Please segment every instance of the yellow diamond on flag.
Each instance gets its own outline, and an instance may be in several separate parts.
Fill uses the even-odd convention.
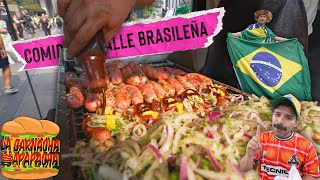
[[[279,55],[264,47],[262,47],[242,58],[238,60],[236,66],[240,68],[241,71],[251,77],[258,84],[272,93],[278,89],[297,73],[302,70],[302,66],[299,64],[283,57]]]

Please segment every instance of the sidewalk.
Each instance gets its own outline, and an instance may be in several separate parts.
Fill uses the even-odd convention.
[[[16,61],[15,64],[11,65],[12,79],[12,85],[19,90],[17,93],[10,95],[4,94],[4,82],[1,71],[0,76],[0,127],[6,122],[11,120],[16,117],[21,116],[29,116],[40,120],[40,117],[34,100],[30,86],[27,79],[26,72],[17,72],[22,65],[22,63]],[[43,118],[45,118],[49,109],[55,108],[56,102],[56,98],[57,68],[51,68],[53,69],[33,70],[28,71],[39,105],[41,112]],[[35,37],[39,37],[43,36],[43,31],[38,31]]]

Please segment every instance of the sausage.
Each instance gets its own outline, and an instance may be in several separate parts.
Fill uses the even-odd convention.
[[[157,74],[157,75],[159,78],[157,79],[162,79],[166,80],[168,78],[168,74],[161,68],[156,68]]]
[[[65,75],[65,79],[71,78],[71,77],[75,78],[79,78],[78,77],[74,72],[66,72]]]
[[[110,82],[111,82],[109,73],[107,69],[105,69],[105,80],[108,85]]]
[[[117,67],[121,69],[122,68],[125,66],[123,62],[120,60],[116,60],[112,61],[105,63],[105,67]]]
[[[168,83],[174,87],[176,94],[180,94],[185,90],[183,86],[178,80],[173,77],[169,76],[167,80]]]
[[[152,103],[155,98],[157,98],[157,97],[152,87],[144,83],[142,83],[137,86],[138,88],[142,93],[143,99],[144,97],[145,102],[150,103]]]
[[[102,141],[105,141],[111,138],[111,133],[107,128],[103,127],[99,127],[97,128],[92,128],[92,129],[89,133],[93,140],[94,139]]]
[[[108,70],[110,77],[111,83],[116,84],[121,84],[123,81],[123,79],[121,71],[118,67],[109,67]]]
[[[173,76],[183,76],[187,74],[187,73],[179,69],[172,68],[168,67],[165,67],[165,70],[171,74]]]
[[[71,95],[71,94],[77,97],[82,103],[83,104],[85,100],[83,93],[81,88],[77,86],[74,86],[70,88],[70,90],[69,94]]]
[[[87,73],[83,73],[79,76],[81,84],[83,88],[87,89],[89,85],[89,80],[86,74]]]
[[[175,88],[172,86],[166,81],[162,79],[160,79],[159,81],[158,79],[158,84],[162,86],[167,92],[168,96],[173,97],[175,94]]]
[[[143,97],[141,91],[136,87],[132,85],[125,85],[121,87],[126,90],[127,90],[131,98],[132,104],[135,105],[140,104],[138,103],[143,103]]]
[[[80,108],[83,104],[85,99],[84,100],[84,96],[82,92],[81,88],[80,88],[76,86],[72,86],[70,89],[70,91],[67,95],[67,107],[74,109]]]
[[[133,73],[133,74],[137,75],[140,79],[140,82],[145,83],[148,79],[147,77],[140,66],[134,61],[130,61],[132,62],[129,62],[128,66],[130,67]]]
[[[165,73],[166,72],[160,69],[157,69],[147,64],[145,64],[142,69],[146,76],[147,75],[149,78],[154,79],[165,79],[165,81],[168,77],[169,76]]]
[[[108,106],[113,107],[115,105],[116,101],[116,99],[113,92],[109,90],[107,90],[103,93],[105,93],[106,107]]]
[[[94,127],[90,127],[86,124],[90,121],[91,121],[91,116],[89,116],[85,118],[81,123],[81,127],[84,133],[88,136],[89,136],[93,128]]]
[[[69,76],[69,78],[65,79],[66,84],[64,85],[66,85],[66,89],[70,90],[69,89],[73,86],[77,86],[75,85],[79,86],[83,86],[82,85],[79,78],[77,77]]]
[[[116,107],[123,110],[127,110],[130,106],[131,102],[131,99],[129,94],[127,90],[121,89],[116,89],[114,90],[115,94],[116,101],[115,105]]]
[[[87,95],[84,105],[86,109],[90,112],[94,112],[102,106],[100,105],[102,105],[100,100],[95,94],[91,94],[91,93]]]
[[[166,95],[167,91],[166,93],[165,89],[163,89],[161,85],[160,85],[154,81],[148,81],[147,84],[151,86],[158,98],[162,98]]]
[[[139,84],[140,82],[140,78],[136,75],[134,75],[130,67],[128,66],[126,66],[121,69],[121,70],[123,78],[127,84],[133,85],[135,86]]]
[[[194,85],[194,86],[204,88],[206,88],[207,85],[212,85],[212,80],[209,78],[201,74],[195,73],[188,73],[188,74],[183,77],[185,77],[191,81]]]
[[[185,89],[192,89],[196,90],[196,88],[192,85],[194,84],[190,84],[192,83],[184,76],[177,76],[177,80],[183,85]]]
[[[82,100],[75,95],[73,94],[67,94],[67,98],[66,99],[67,103],[67,107],[73,109],[75,109],[80,108],[83,104]]]

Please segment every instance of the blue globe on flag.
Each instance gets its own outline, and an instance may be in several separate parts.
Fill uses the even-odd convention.
[[[281,64],[280,64],[278,59],[273,55],[267,52],[258,52],[258,53],[254,55],[251,62],[250,61],[250,66],[255,74],[256,77],[265,85],[271,87],[278,85],[281,79],[282,75],[282,69]]]

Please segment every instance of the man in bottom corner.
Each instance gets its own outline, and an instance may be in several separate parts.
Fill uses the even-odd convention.
[[[300,103],[293,95],[289,94],[275,99],[272,102],[273,113],[272,118],[272,124],[273,130],[271,131],[264,132],[260,134],[260,126],[257,127],[256,135],[248,143],[245,156],[240,160],[240,167],[241,171],[245,172],[250,170],[256,166],[258,166],[259,175],[261,180],[273,179],[278,176],[288,177],[290,168],[294,165],[299,172],[302,179],[305,180],[314,180],[312,179],[320,178],[318,157],[315,149],[312,143],[301,135],[293,131],[293,128],[297,127],[301,109]]]

